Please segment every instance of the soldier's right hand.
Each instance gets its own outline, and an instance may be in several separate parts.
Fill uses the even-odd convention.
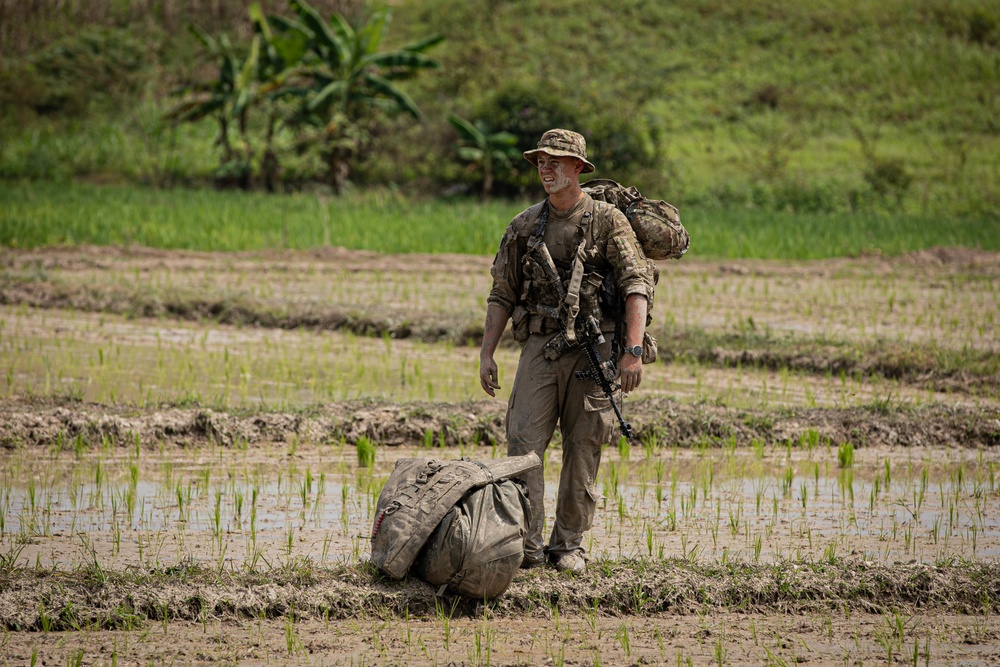
[[[480,377],[481,385],[485,392],[495,398],[495,390],[501,388],[498,382],[498,367],[492,356],[481,357],[480,368]]]

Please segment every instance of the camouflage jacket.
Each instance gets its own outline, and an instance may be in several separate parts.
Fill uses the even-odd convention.
[[[626,217],[614,206],[585,195],[572,210],[562,215],[550,208],[544,236],[545,244],[556,263],[565,285],[568,267],[581,240],[585,242],[585,267],[590,280],[585,280],[580,299],[593,310],[596,292],[603,278],[610,277],[620,300],[632,294],[641,294],[652,301],[653,283],[644,254]],[[535,234],[537,221],[543,209],[543,202],[531,207],[514,218],[509,224],[502,239],[491,270],[493,284],[487,302],[498,305],[511,314],[517,338],[519,321],[541,304],[551,306],[555,297],[543,282],[538,280],[525,260],[531,238]],[[596,312],[595,316],[601,321],[613,314]]]

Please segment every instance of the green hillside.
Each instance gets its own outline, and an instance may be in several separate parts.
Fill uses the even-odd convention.
[[[633,182],[646,194],[696,208],[740,208],[800,212],[887,212],[992,220],[1000,216],[1000,4],[983,0],[884,1],[802,0],[774,3],[734,0],[597,3],[575,0],[548,2],[525,0],[405,0],[396,2],[387,44],[392,47],[439,32],[447,39],[430,53],[444,65],[402,84],[422,110],[426,120],[383,119],[373,131],[374,142],[351,176],[356,187],[391,184],[415,193],[475,192],[477,177],[455,158],[456,135],[446,118],[452,113],[518,134],[522,150],[549,125],[570,125],[588,135],[599,176]],[[218,161],[211,122],[173,127],[161,115],[177,101],[167,93],[178,82],[213,75],[183,24],[188,17],[216,34],[224,27],[237,43],[248,33],[241,2],[226,2],[227,18],[173,15],[167,27],[155,11],[139,22],[130,3],[106,1],[105,13],[49,15],[28,35],[13,39],[8,15],[0,75],[0,177],[196,184],[209,182]],[[293,152],[294,136],[279,141],[288,187],[300,188],[321,176],[316,158]],[[530,173],[503,173],[498,193],[522,194]],[[356,19],[367,11],[358,3],[315,2]],[[268,2],[267,11],[290,15],[284,2]],[[251,118],[255,131],[263,132],[263,119]],[[68,20],[85,24],[67,32]]]

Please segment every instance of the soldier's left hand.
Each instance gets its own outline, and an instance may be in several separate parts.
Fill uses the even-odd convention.
[[[630,353],[626,352],[621,358],[618,365],[618,379],[623,392],[627,394],[636,389],[640,385],[642,376],[642,365],[641,358],[635,356]]]

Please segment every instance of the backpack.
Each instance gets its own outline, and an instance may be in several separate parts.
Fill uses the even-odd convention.
[[[634,186],[625,187],[610,179],[595,179],[585,182],[582,187],[593,199],[609,203],[615,206],[626,215],[647,258],[654,260],[678,259],[685,254],[689,247],[690,237],[680,221],[678,209],[665,201],[645,199]]]
[[[626,187],[610,179],[594,179],[584,183],[581,188],[594,199],[613,205],[625,214],[647,259],[647,272],[654,290],[659,278],[659,270],[653,260],[679,259],[687,252],[690,242],[689,234],[680,222],[678,209],[665,201],[645,199],[634,186]],[[656,362],[658,350],[657,340],[646,330],[642,344],[643,351],[642,360],[643,364]],[[651,322],[654,301],[652,294],[647,303],[647,328]]]
[[[518,480],[502,480],[471,491],[448,512],[432,533],[410,570],[417,576],[432,585],[440,587],[438,593],[448,592],[478,599],[491,599],[505,592],[520,567],[524,554],[524,539],[530,519],[530,507],[525,486]]]
[[[507,588],[523,558],[523,540],[528,528],[528,500],[523,488],[509,479],[541,466],[540,459],[532,453],[482,462],[468,460],[442,461],[425,458],[403,458],[398,460],[378,499],[372,533],[371,562],[389,576],[398,580],[406,575],[417,560],[421,563],[413,572],[431,583],[474,598],[495,597]]]

